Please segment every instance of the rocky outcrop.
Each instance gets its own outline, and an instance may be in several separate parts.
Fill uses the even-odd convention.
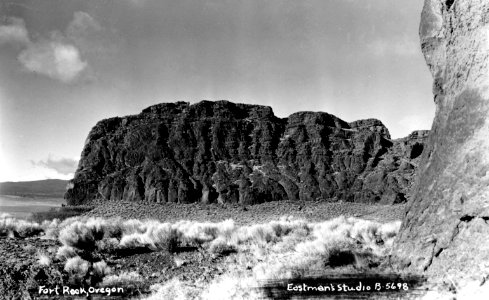
[[[434,78],[434,93],[437,110],[431,133],[420,166],[418,179],[399,236],[394,254],[405,262],[402,266],[446,278],[474,278],[485,282],[489,269],[489,240],[489,171],[489,58],[489,1],[485,0],[448,1],[434,0],[425,0],[421,21],[420,32],[422,49],[430,70]]]
[[[189,203],[194,201],[250,204],[280,200],[340,200],[358,202],[370,202],[390,204],[404,202],[428,132],[415,132],[405,139],[391,140],[387,129],[379,120],[371,119],[348,123],[330,114],[317,112],[299,112],[282,119],[275,116],[270,107],[232,103],[227,101],[203,101],[193,105],[183,102],[158,104],[143,110],[141,114],[119,118],[113,118],[101,121],[89,133],[75,176],[66,195],[69,204],[82,204],[94,199]]]

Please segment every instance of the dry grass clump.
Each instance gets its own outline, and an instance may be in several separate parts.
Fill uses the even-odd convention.
[[[218,236],[222,236],[228,239],[235,232],[237,228],[235,225],[233,220],[228,220],[218,223],[209,223],[211,222],[202,223],[190,221],[181,221],[174,224],[173,227],[176,231],[180,240],[184,243],[195,244],[200,245],[215,240]]]
[[[70,246],[64,245],[59,248],[58,249],[55,256],[58,261],[59,259],[61,262],[79,255],[78,250]]]
[[[87,272],[89,268],[89,262],[84,260],[78,256],[77,256],[70,258],[66,261],[65,265],[64,270],[68,272],[84,276]]]
[[[91,265],[88,261],[85,260],[78,256],[74,256],[76,257],[69,258],[66,262],[64,267],[64,271],[66,271],[70,276],[69,280],[71,284],[82,284],[88,272]]]
[[[235,244],[232,243],[224,237],[220,236],[215,239],[209,244],[208,251],[213,254],[220,255],[230,255],[228,254],[233,253],[237,252],[237,248]]]
[[[199,295],[202,291],[194,285],[190,285],[178,279],[174,278],[161,285],[152,286],[152,295],[144,300],[158,300],[167,299],[178,300],[195,299],[199,299]],[[227,299],[232,299],[231,297]]]
[[[56,240],[59,236],[61,230],[71,224],[80,220],[82,218],[80,217],[71,217],[73,218],[69,218],[62,221],[58,219],[50,220],[46,220],[41,223],[41,227],[43,228],[44,234],[43,238]]]
[[[51,265],[51,258],[45,253],[40,252],[36,255],[38,256],[38,264],[41,266],[47,266]]]
[[[14,232],[14,236],[17,236],[23,238],[35,236],[39,235],[42,231],[41,227],[38,223],[34,223],[26,221],[21,220],[17,220],[17,222],[15,225],[13,232]]]
[[[122,233],[123,235],[127,235],[135,233],[142,233],[146,231],[147,225],[141,221],[136,219],[129,219],[131,220],[124,221],[122,227]]]
[[[0,236],[18,237],[23,238],[39,235],[43,231],[40,225],[37,223],[15,218],[7,214],[2,214],[0,217]]]
[[[90,220],[87,222],[83,222],[79,221],[75,222],[64,228],[60,231],[59,238],[60,242],[67,246],[75,248],[82,249],[89,251],[94,250],[96,246],[96,241],[101,240],[104,236],[104,232],[102,228],[102,222],[95,222],[94,220]]]
[[[280,242],[285,238],[300,232],[305,235],[308,235],[311,229],[309,225],[303,220],[298,220],[288,217],[284,217],[277,221],[272,221],[268,223],[241,227],[237,232],[236,239],[239,244],[249,244],[261,246],[269,246],[271,242],[274,244]]]
[[[96,241],[96,248],[100,250],[101,251],[108,252],[112,252],[117,250],[118,248],[119,250],[119,241],[117,238],[113,238],[109,237],[98,241]]]
[[[142,247],[150,249],[154,251],[159,250],[163,250],[165,249],[171,252],[175,251],[178,246],[178,234],[176,229],[171,227],[173,226],[168,223],[162,223],[151,221],[146,224],[137,224],[131,220],[122,224],[123,234],[120,240],[119,247],[125,249],[138,248]]]
[[[400,227],[400,222],[396,222],[385,224],[354,218],[339,217],[329,221],[314,224],[312,230],[314,239],[308,242],[303,243],[298,246],[298,251],[304,253],[304,255],[313,255],[317,253],[322,253],[332,245],[343,245],[340,247],[354,249],[358,251],[367,251],[372,252],[376,255],[381,256],[385,255],[387,250],[389,250],[395,236]]]
[[[103,278],[106,276],[111,274],[112,272],[111,268],[109,267],[105,261],[98,261],[100,262],[93,263],[92,269],[93,267],[93,275],[99,278]]]
[[[102,283],[99,285],[103,286],[107,286],[111,287],[118,286],[124,286],[139,285],[144,283],[144,280],[138,273],[134,272],[123,272],[118,275],[111,275],[104,277]]]
[[[85,284],[92,285],[100,283],[104,277],[112,274],[112,271],[105,261],[101,260],[96,262],[87,261],[79,256],[75,256],[67,259],[64,266],[64,270],[70,275],[69,281],[73,284],[79,284],[83,285]]]

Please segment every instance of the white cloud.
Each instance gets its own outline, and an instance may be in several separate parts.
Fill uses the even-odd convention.
[[[29,32],[23,20],[19,18],[7,18],[5,25],[0,25],[0,46],[7,43],[20,45],[17,59],[27,72],[46,76],[64,83],[72,83],[79,79],[89,79],[93,77],[93,70],[89,64],[90,60],[110,59],[119,49],[118,39],[112,32],[107,30],[86,12],[78,11],[73,14],[73,18],[67,25],[64,31],[55,30],[45,34],[31,35],[32,40],[29,36]]]
[[[66,28],[66,38],[70,41],[86,55],[95,55],[100,58],[101,55],[106,55],[110,53],[114,53],[117,49],[116,43],[114,41],[105,29],[90,15],[84,12],[79,11],[74,13],[73,19]]]
[[[397,37],[390,39],[376,39],[367,44],[367,49],[373,54],[377,56],[393,55],[404,56],[409,56],[420,55],[421,52],[418,39],[409,39],[406,35],[401,37]]]
[[[18,18],[13,17],[7,19],[7,24],[0,25],[0,45],[5,44],[15,43],[26,44],[30,42],[28,33],[23,20]]]
[[[55,40],[49,40],[29,44],[28,47],[21,52],[18,57],[19,60],[27,70],[36,73],[42,74],[66,83],[74,80],[87,66],[87,62],[82,60],[78,48],[70,44]]]
[[[47,38],[40,38],[30,41],[28,31],[23,20],[18,18],[9,18],[7,25],[0,25],[0,45],[4,43],[20,43],[23,47],[17,57],[18,60],[27,71],[38,74],[47,76],[65,83],[69,83],[75,81],[88,66],[88,62],[83,57],[83,53],[102,51],[103,45],[103,38],[100,33],[103,28],[95,19],[85,12],[78,11],[74,13],[73,19],[68,25],[64,33],[57,31],[52,31]]]
[[[51,155],[47,159],[36,162],[32,161],[33,165],[56,171],[57,173],[68,176],[73,176],[78,164],[78,160],[69,158],[56,158]]]
[[[66,30],[66,34],[71,37],[86,34],[87,32],[98,31],[102,31],[102,26],[92,17],[88,13],[80,11],[74,13],[73,19],[68,26]]]

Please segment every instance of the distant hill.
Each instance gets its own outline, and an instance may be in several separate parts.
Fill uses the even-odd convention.
[[[0,182],[0,195],[11,195],[31,197],[44,197],[63,198],[68,182],[67,180],[51,179],[34,181],[14,182]]]

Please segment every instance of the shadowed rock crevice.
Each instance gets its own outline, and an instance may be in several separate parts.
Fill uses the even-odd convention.
[[[455,1],[455,0],[446,0],[445,3],[445,4],[447,8],[448,11],[454,3]]]
[[[252,204],[282,200],[340,200],[367,203],[378,202],[388,204],[404,202],[418,161],[418,152],[422,150],[428,132],[418,131],[403,139],[392,140],[386,127],[375,118],[348,123],[330,114],[319,112],[297,112],[286,118],[277,118],[270,107],[255,105],[236,104],[228,101],[203,101],[192,105],[184,102],[158,104],[143,110],[141,114],[100,121],[89,133],[72,186],[65,195],[69,204],[80,204],[96,199],[187,203],[191,202]]]

